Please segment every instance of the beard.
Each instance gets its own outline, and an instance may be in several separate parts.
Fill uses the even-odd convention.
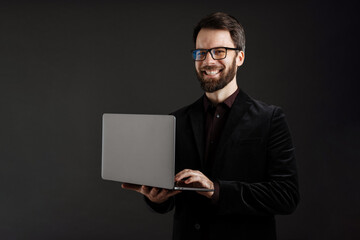
[[[223,88],[234,79],[237,70],[236,61],[235,57],[231,65],[227,71],[226,72],[224,68],[220,73],[220,75],[219,79],[212,78],[208,79],[204,79],[202,76],[202,71],[207,70],[219,69],[217,68],[219,67],[211,66],[205,66],[196,71],[197,77],[200,83],[202,89],[206,92],[212,93]]]

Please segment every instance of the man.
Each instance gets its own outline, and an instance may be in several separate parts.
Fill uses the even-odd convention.
[[[205,94],[196,102],[173,113],[177,120],[176,133],[176,172],[175,181],[216,190],[210,192],[176,191],[124,184],[124,188],[137,191],[145,195],[147,203],[157,212],[164,213],[175,207],[173,239],[276,239],[275,214],[289,214],[294,211],[299,200],[297,173],[291,137],[282,110],[278,107],[266,104],[251,98],[238,88],[236,80],[237,68],[243,64],[245,56],[245,38],[243,29],[236,19],[224,13],[214,13],[202,19],[194,29],[194,39],[196,50],[193,51],[196,73]]]

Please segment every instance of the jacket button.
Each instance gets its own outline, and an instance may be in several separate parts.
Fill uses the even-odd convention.
[[[196,230],[199,230],[200,228],[200,224],[196,223],[194,226]]]

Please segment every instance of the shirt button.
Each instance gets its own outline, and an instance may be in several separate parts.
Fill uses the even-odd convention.
[[[218,114],[217,113],[216,118],[219,118],[221,116]]]
[[[196,223],[194,226],[196,230],[199,230],[200,228],[200,224]]]

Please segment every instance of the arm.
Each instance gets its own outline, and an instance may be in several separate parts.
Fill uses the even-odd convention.
[[[271,122],[267,147],[267,177],[266,181],[255,183],[250,183],[234,181],[226,181],[218,180],[220,190],[219,195],[218,208],[219,214],[229,214],[233,213],[262,215],[275,214],[291,214],[295,209],[299,200],[297,173],[294,154],[294,149],[288,127],[283,113],[280,108],[275,108]]]
[[[173,196],[168,198],[165,202],[161,203],[155,203],[149,200],[150,199],[144,196],[145,201],[149,207],[153,210],[158,213],[166,213],[170,211],[174,208],[175,202],[174,198]]]

